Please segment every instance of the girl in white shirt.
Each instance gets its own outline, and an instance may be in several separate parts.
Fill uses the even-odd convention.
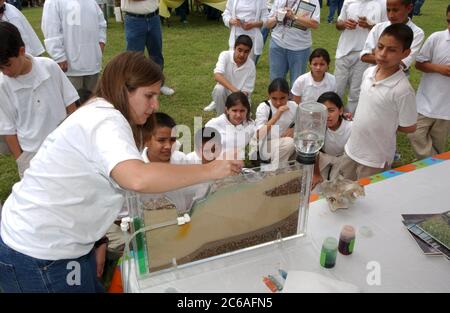
[[[326,92],[319,97],[317,101],[324,104],[326,106],[328,111],[327,126],[324,145],[319,154],[318,161],[319,166],[315,168],[316,172],[320,169],[320,176],[314,178],[320,181],[323,179],[334,179],[338,174],[337,170],[340,158],[344,153],[344,147],[351,133],[352,122],[345,119],[344,115],[344,107],[341,98],[334,92]]]
[[[311,71],[302,75],[295,80],[291,91],[294,101],[298,104],[309,101],[315,101],[325,92],[332,91],[336,91],[336,83],[334,75],[328,73],[330,58],[328,51],[322,48],[316,48],[311,54],[309,58],[309,63]]]
[[[239,91],[231,94],[227,97],[225,108],[225,113],[207,122],[205,126],[214,128],[219,132],[221,136],[222,150],[231,153],[228,157],[233,158],[236,151],[238,160],[245,160],[245,148],[249,143],[255,132],[255,122],[250,119],[250,104],[247,96],[243,92]]]
[[[256,113],[256,127],[257,131],[256,136],[258,143],[259,157],[264,161],[270,161],[271,165],[271,169],[275,169],[284,164],[294,155],[293,129],[295,120],[296,111],[298,106],[294,101],[289,101],[289,84],[284,78],[277,78],[270,83],[268,90],[269,96],[269,100],[261,103],[258,107]],[[251,148],[255,149],[253,143]],[[257,156],[251,155],[253,159]]]
[[[144,163],[138,148],[142,146],[140,128],[159,106],[158,96],[164,78],[159,66],[139,52],[125,52],[113,58],[105,68],[97,87],[96,97],[70,115],[59,127],[48,136],[33,159],[22,180],[13,186],[13,190],[3,206],[0,230],[0,288],[5,292],[89,292],[102,291],[98,284],[95,255],[93,248],[95,242],[103,237],[123,206],[125,190],[147,193],[160,193],[209,180],[240,173],[243,162],[235,161],[214,161],[205,165],[175,165],[153,162],[148,164]]]

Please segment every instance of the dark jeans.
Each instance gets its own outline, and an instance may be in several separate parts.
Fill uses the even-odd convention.
[[[414,15],[420,15],[420,11],[423,4],[424,4],[425,0],[415,0],[414,7],[413,11]]]
[[[20,0],[7,0],[7,4],[8,3],[15,6],[17,9],[22,10],[22,1]]]
[[[175,9],[176,14],[179,16],[180,16],[180,22],[187,21],[187,16],[189,13],[189,5],[187,0],[185,1],[184,1],[182,5]]]
[[[328,23],[330,23],[333,21],[336,10],[337,10],[337,14],[339,17],[343,4],[344,0],[330,0],[329,3],[329,14],[327,18]]]
[[[156,15],[148,18],[131,16],[132,15],[125,14],[124,23],[125,21],[125,36],[127,44],[126,51],[144,51],[146,47],[150,57],[163,69],[164,63],[164,59],[162,53],[162,34],[161,23],[159,15]]]
[[[261,30],[261,32],[263,36],[263,41],[265,45],[267,39],[270,32],[270,29],[265,27],[262,27]],[[255,61],[255,65],[257,64],[260,57],[260,55],[256,55]]]
[[[31,293],[81,292],[84,293],[105,292],[97,279],[96,274],[96,262],[94,249],[86,255],[76,259],[71,259],[53,261],[37,259],[20,253],[8,247],[0,237],[0,290],[7,293],[18,293],[22,292]]]

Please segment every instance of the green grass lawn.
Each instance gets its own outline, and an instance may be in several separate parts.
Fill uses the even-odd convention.
[[[201,109],[211,101],[211,91],[215,84],[212,72],[220,52],[228,48],[228,39],[229,31],[221,21],[209,21],[197,12],[193,12],[188,16],[189,24],[181,24],[178,16],[172,16],[169,21],[170,26],[165,22],[163,26],[163,34],[165,65],[165,73],[168,85],[175,89],[176,93],[170,97],[161,96],[161,105],[160,110],[169,114],[175,118],[178,124],[188,125],[192,129],[194,122],[193,116],[199,116],[203,118],[203,124],[215,114],[205,113]],[[445,12],[448,4],[447,0],[434,0],[425,2],[422,10],[423,16],[414,17],[414,22],[425,31],[427,37],[433,32],[446,29]],[[335,29],[335,24],[327,24],[325,19],[329,8],[323,7],[321,17],[322,22],[318,30],[313,30],[313,48],[322,47],[327,49],[333,58],[329,72],[334,73],[334,56],[340,32]],[[257,67],[257,77],[255,91],[252,99],[254,111],[258,103],[266,99],[269,81],[268,44],[266,44],[263,54]],[[125,49],[124,29],[122,23],[116,23],[111,16],[108,26],[108,41],[105,51],[104,64],[114,56]],[[9,157],[0,157],[0,201],[4,201],[5,197],[9,194],[12,185],[18,178],[15,172],[15,162]],[[410,163],[414,157],[409,142],[403,134],[398,135],[398,149],[402,156],[401,164]],[[42,39],[42,34],[40,27],[42,8],[25,8],[23,12]],[[413,68],[411,72],[411,82],[415,89],[418,85],[420,80],[420,73]]]

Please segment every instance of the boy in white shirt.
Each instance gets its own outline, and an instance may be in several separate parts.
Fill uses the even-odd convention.
[[[186,156],[183,152],[175,150],[176,144],[176,137],[174,131],[176,124],[172,117],[162,112],[157,112],[155,115],[154,125],[151,129],[149,125],[145,125],[143,129],[143,135],[146,146],[143,151],[142,155],[145,162],[159,162],[175,164],[181,164],[186,163],[185,160]]]
[[[385,21],[382,14],[382,8],[379,0],[349,0],[344,2],[341,12],[336,23],[336,27],[341,33],[337,47],[336,52],[335,70],[334,74],[336,78],[336,90],[338,95],[343,99],[347,87],[348,89],[348,97],[346,111],[350,112],[354,114],[359,97],[362,75],[369,65],[360,60],[360,54],[369,33],[375,24]]]
[[[18,30],[15,26],[7,22],[0,22],[0,72],[0,94],[6,95],[0,98],[0,135],[4,135],[7,144],[18,165],[20,178],[27,167],[30,161],[46,137],[71,113],[75,110],[74,102],[78,100],[78,94],[56,63],[52,59],[41,57],[33,57],[25,53],[25,47]]]
[[[402,23],[410,27],[414,35],[413,41],[410,48],[411,52],[402,61],[400,65],[404,71],[408,72],[409,68],[415,60],[416,55],[419,51],[424,39],[424,34],[423,30],[414,24],[408,15],[411,11],[413,6],[411,0],[387,0],[386,4],[387,8],[387,14],[389,21],[377,24],[373,27],[368,36],[363,49],[360,54],[362,61],[371,64],[376,64],[374,52],[379,38],[384,29],[390,25],[397,23]]]
[[[423,72],[416,98],[418,114],[417,128],[416,132],[408,135],[414,151],[418,159],[429,157],[436,154],[442,153],[446,150],[448,137],[450,128],[450,53],[450,4],[447,8],[447,19],[448,27],[446,30],[433,33],[426,41],[416,59],[416,68]]]
[[[221,136],[218,130],[210,127],[203,127],[196,132],[194,136],[194,151],[187,154],[185,159],[187,164],[206,164],[216,159],[220,156],[222,151],[221,140]]]
[[[24,15],[14,6],[8,3],[5,3],[5,0],[0,0],[0,21],[5,21],[11,23],[17,27],[25,44],[25,49],[27,53],[33,56],[38,56],[45,52],[44,48],[41,42],[36,34],[34,30]]]
[[[375,52],[376,66],[368,68],[364,73],[361,88],[361,92],[350,137],[345,147],[345,153],[339,170],[345,178],[354,180],[373,175],[389,168],[393,162],[396,145],[396,137],[397,131],[411,133],[415,131],[417,114],[414,91],[400,65],[402,61],[410,52],[410,47],[413,40],[413,34],[412,29],[401,22],[387,27],[380,36]]]
[[[95,0],[47,0],[44,5],[43,11],[41,28],[45,37],[44,43],[49,54],[60,66],[74,86],[81,97],[88,98],[95,88],[102,65],[102,56],[106,40],[106,31],[107,25],[102,11]]]
[[[179,164],[185,163],[186,155],[180,151],[174,150],[176,141],[176,137],[172,136],[174,127],[176,127],[176,124],[172,117],[164,113],[156,112],[154,119],[147,120],[142,129],[143,139],[145,143],[145,147],[142,152],[142,158],[145,163],[156,162],[162,163]],[[108,239],[108,250],[117,253],[123,253],[125,242],[123,234],[119,226],[121,218],[128,215],[128,210],[125,205],[119,214],[118,219],[107,231],[106,236]],[[186,209],[186,205],[190,203],[195,193],[191,192],[192,187],[187,187],[163,194],[142,194],[141,199],[156,199],[166,196],[173,201],[175,199],[176,204],[178,210],[182,211]],[[182,190],[186,192],[179,192]]]
[[[211,111],[215,109],[218,116],[225,112],[225,101],[230,93],[240,91],[246,94],[249,100],[254,89],[256,76],[256,69],[253,60],[249,56],[253,43],[251,39],[248,35],[240,35],[236,40],[234,50],[224,51],[219,55],[218,61],[214,70],[214,77],[217,83],[212,92],[213,101],[208,106],[204,108],[204,111]]]

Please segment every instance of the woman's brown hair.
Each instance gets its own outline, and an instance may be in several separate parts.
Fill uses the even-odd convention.
[[[94,94],[96,97],[100,97],[108,101],[118,110],[119,110],[130,124],[137,147],[141,149],[142,143],[141,126],[137,125],[132,121],[128,99],[128,94],[136,90],[137,88],[149,86],[159,82],[164,83],[164,76],[159,65],[145,56],[143,52],[124,52],[112,58],[106,66],[100,79],[97,84],[96,90]],[[150,118],[154,119],[153,114]]]

